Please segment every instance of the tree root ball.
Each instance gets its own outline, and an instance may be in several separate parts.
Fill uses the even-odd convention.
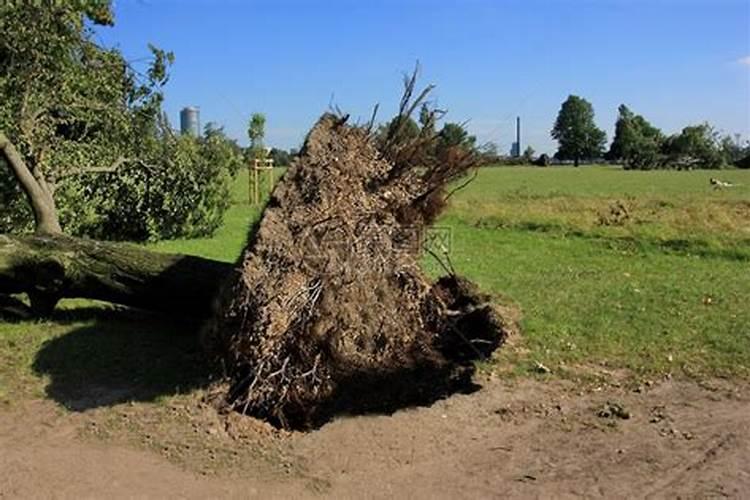
[[[286,428],[303,429],[318,427],[334,414],[390,411],[409,405],[428,403],[453,392],[470,389],[475,360],[488,356],[503,342],[508,329],[495,308],[469,281],[452,274],[432,284],[419,268],[422,235],[435,214],[433,201],[444,194],[444,185],[464,175],[470,163],[463,161],[411,168],[386,159],[366,128],[347,125],[344,119],[326,113],[309,133],[301,155],[279,182],[232,275],[220,295],[207,338],[223,364],[229,383],[222,399],[230,408]]]

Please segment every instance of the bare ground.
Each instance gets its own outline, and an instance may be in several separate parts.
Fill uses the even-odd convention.
[[[479,381],[485,387],[472,394],[454,396],[427,407],[402,410],[392,415],[341,417],[310,434],[279,432],[258,421],[236,416],[220,417],[209,408],[185,398],[159,403],[131,403],[77,413],[64,411],[49,400],[38,400],[0,410],[0,498],[115,498],[298,497],[383,498],[602,497],[741,498],[750,495],[750,395],[747,382],[714,381],[706,383],[667,380],[637,389],[610,384],[582,389],[573,382],[521,380],[510,382],[489,379]]]

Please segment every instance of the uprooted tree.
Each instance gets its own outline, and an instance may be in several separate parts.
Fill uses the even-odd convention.
[[[473,152],[461,147],[435,148],[439,137],[429,123],[407,141],[393,140],[400,136],[399,123],[409,124],[408,117],[423,100],[428,90],[413,98],[415,76],[407,80],[400,113],[390,126],[390,133],[376,145],[369,127],[347,126],[347,118],[326,113],[310,131],[301,154],[274,191],[257,228],[252,229],[248,246],[218,299],[217,312],[206,339],[221,359],[231,383],[221,399],[236,411],[261,417],[284,427],[301,428],[313,427],[339,411],[365,411],[424,401],[467,386],[473,371],[473,360],[489,355],[503,341],[506,326],[487,297],[477,292],[472,284],[452,273],[432,284],[419,269],[423,235],[450,197],[445,187],[465,174],[476,163]],[[447,256],[435,255],[449,268]]]
[[[433,125],[440,112],[434,110],[416,135],[405,141],[399,127],[424,100],[430,87],[414,98],[416,73],[406,80],[406,91],[390,134],[376,139],[371,126],[347,125],[347,117],[325,114],[313,127],[298,158],[274,190],[258,224],[250,229],[248,244],[236,266],[183,256],[161,256],[140,248],[46,234],[23,238],[0,237],[0,293],[27,292],[36,311],[49,312],[60,297],[90,297],[173,314],[188,311],[205,316],[212,306],[209,327],[204,329],[204,344],[221,364],[227,381],[214,394],[221,405],[290,428],[314,428],[335,413],[377,411],[423,402],[472,386],[473,361],[490,355],[504,340],[508,326],[488,297],[453,272],[447,253],[423,247],[424,234],[458,186],[446,191],[475,165],[475,152],[462,146],[436,147],[440,138]],[[426,249],[448,270],[448,275],[433,283],[420,271],[419,258]]]
[[[453,271],[447,256],[434,252],[449,274],[432,284],[419,268],[423,236],[452,194],[445,189],[475,165],[474,151],[463,142],[454,143],[434,126],[441,113],[424,106],[430,87],[414,96],[416,73],[407,79],[400,110],[383,135],[373,133],[374,118],[367,126],[352,126],[345,117],[325,114],[309,133],[303,152],[277,186],[257,226],[250,229],[249,242],[236,266],[194,257],[158,254],[138,247],[64,236],[55,197],[64,178],[114,172],[131,163],[148,170],[164,149],[147,147],[142,138],[159,143],[167,129],[157,132],[161,96],[157,88],[166,79],[165,66],[172,57],[157,48],[146,86],[133,85],[118,53],[103,51],[81,36],[84,20],[111,23],[107,1],[56,6],[57,11],[40,11],[36,20],[34,7],[4,11],[0,23],[14,26],[20,34],[0,46],[0,91],[9,97],[0,108],[0,159],[13,175],[34,216],[36,235],[23,237],[0,236],[0,305],[25,292],[31,303],[29,314],[49,314],[62,297],[86,297],[172,314],[211,317],[204,341],[222,365],[228,382],[217,394],[222,405],[291,428],[315,427],[335,412],[379,410],[428,400],[470,386],[474,360],[489,355],[503,340],[506,327],[489,300]],[[420,128],[414,129],[411,116],[420,106]],[[19,49],[28,60],[5,57]],[[35,49],[28,54],[14,45],[24,43]],[[35,28],[46,42],[36,47]]]

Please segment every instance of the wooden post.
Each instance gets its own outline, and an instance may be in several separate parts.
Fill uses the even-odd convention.
[[[254,163],[254,203],[255,205],[259,204],[260,200],[259,177],[259,160],[255,158]]]
[[[263,179],[262,171],[267,171],[266,180],[269,195],[273,187],[273,160],[269,158],[264,160],[254,159],[252,166],[252,177],[250,181],[250,203],[256,205],[260,204],[262,195],[261,183]]]
[[[273,189],[274,182],[273,181],[273,159],[267,157],[266,162],[267,178],[268,190],[269,197]]]
[[[251,205],[255,203],[255,198],[253,195],[253,190],[255,185],[254,178],[255,174],[255,170],[252,163],[248,161],[247,166],[247,202]]]

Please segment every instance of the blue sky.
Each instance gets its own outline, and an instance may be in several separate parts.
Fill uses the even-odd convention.
[[[618,105],[624,103],[668,133],[676,132],[685,125],[708,121],[724,132],[750,135],[750,3],[746,0],[366,0],[265,0],[261,1],[199,0],[115,0],[116,27],[98,29],[98,38],[108,46],[118,46],[131,61],[147,56],[147,42],[175,52],[176,58],[166,90],[166,110],[175,125],[181,106],[200,106],[202,124],[212,120],[224,125],[229,135],[246,144],[246,122],[253,111],[268,115],[266,144],[286,148],[298,146],[314,120],[332,104],[366,121],[375,103],[380,103],[382,120],[395,113],[403,75],[421,61],[421,82],[437,84],[433,97],[448,112],[447,121],[466,122],[480,142],[495,141],[505,152],[513,141],[515,115],[522,116],[524,147],[530,143],[538,152],[554,152],[555,144],[548,135],[562,101],[570,94],[582,95],[594,105],[597,121],[611,139]]]

